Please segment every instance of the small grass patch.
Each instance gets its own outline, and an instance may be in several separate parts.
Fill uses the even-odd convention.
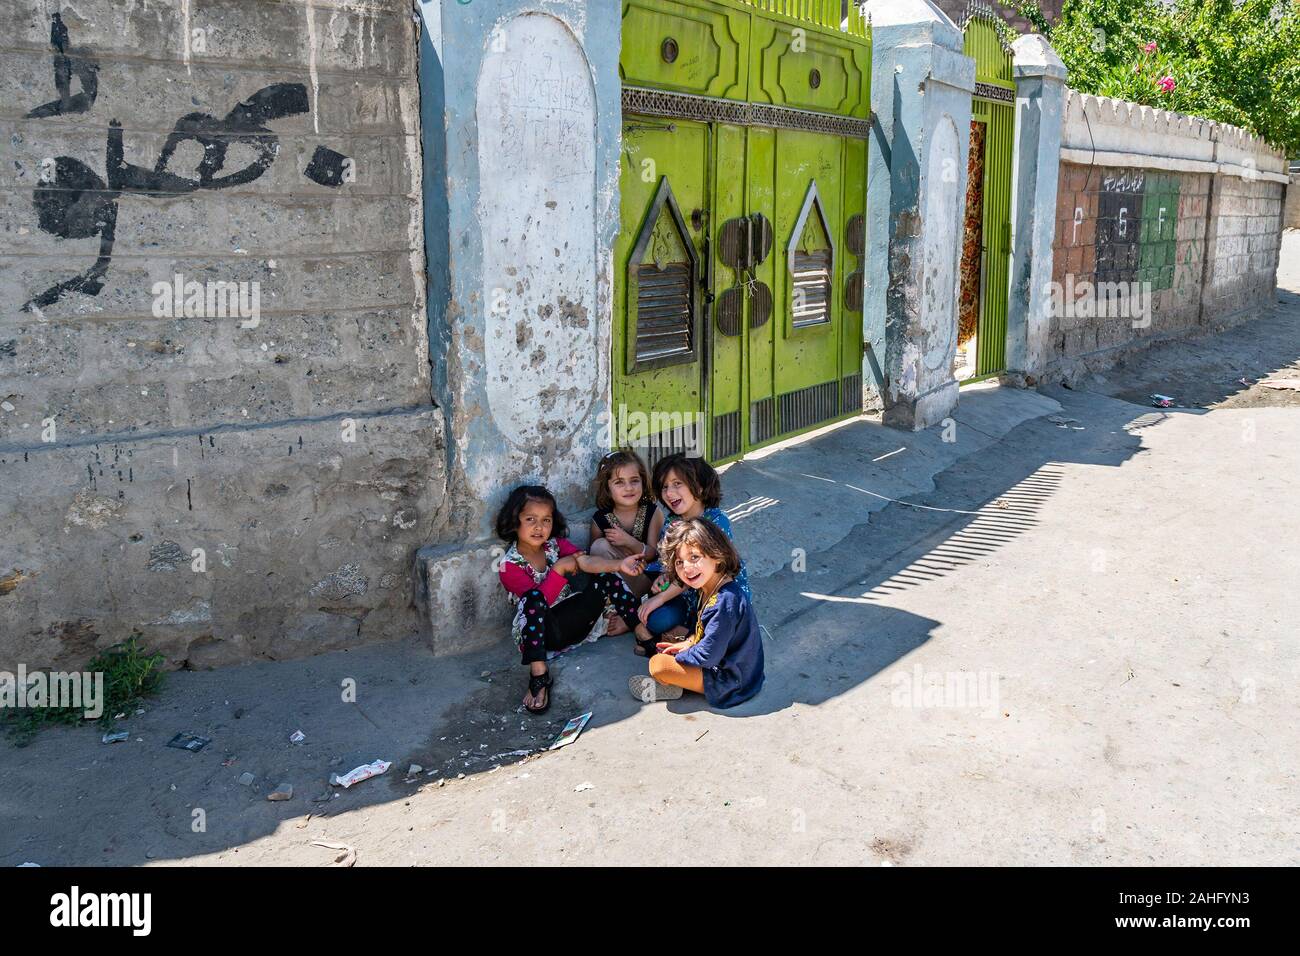
[[[102,716],[96,722],[105,729],[112,728],[116,714],[132,712],[144,699],[155,694],[162,684],[164,673],[160,668],[164,659],[162,653],[148,653],[140,642],[141,635],[137,632],[126,641],[113,646],[100,653],[81,670],[83,674],[103,674]],[[86,706],[48,706],[0,707],[0,724],[19,748],[29,743],[43,726],[50,724],[74,725],[85,722]]]

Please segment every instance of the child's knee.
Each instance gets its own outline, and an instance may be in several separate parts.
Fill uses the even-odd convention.
[[[663,682],[663,676],[673,672],[679,668],[671,654],[654,654],[649,660],[649,672],[652,677]]]
[[[646,622],[647,629],[656,634],[661,634],[682,623],[684,619],[679,610],[671,603],[658,608],[650,614]]]

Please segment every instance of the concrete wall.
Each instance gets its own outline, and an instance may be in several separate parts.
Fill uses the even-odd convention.
[[[1300,174],[1293,173],[1290,177],[1290,181],[1286,194],[1284,218],[1284,229],[1300,229]]]
[[[1238,128],[1068,90],[1064,117],[1053,257],[1051,313],[1042,333],[1040,373],[1047,378],[1068,376],[1103,367],[1154,337],[1186,334],[1240,320],[1272,302],[1280,244],[1285,163],[1281,154]],[[1115,283],[1123,297],[1104,293],[1101,283]]]
[[[437,356],[440,405],[448,408],[453,482],[467,493],[454,518],[456,537],[465,542],[490,537],[492,515],[511,485],[527,479],[545,481],[565,504],[587,503],[588,484],[601,450],[600,415],[608,410],[613,241],[617,231],[621,93],[618,70],[621,6],[577,0],[495,0],[491,3],[426,0],[419,5],[431,39],[422,95],[444,103],[440,128],[426,131],[427,158],[443,151],[442,168],[427,170],[426,205],[446,204],[450,242],[446,289],[430,297],[430,330],[447,348]]]
[[[872,105],[876,130],[868,145],[867,259],[865,273],[864,340],[869,347],[864,364],[864,381],[883,397],[885,423],[916,431],[941,421],[957,406],[958,388],[952,372],[956,349],[958,272],[960,259],[961,198],[965,195],[975,61],[961,54],[963,35],[943,13],[926,0],[870,0],[864,6],[872,26]]]
[[[0,509],[0,668],[77,663],[137,628],[174,663],[199,665],[304,654],[414,632],[411,578],[414,551],[444,528],[446,457],[442,418],[431,402],[423,284],[415,24],[407,0],[190,0],[27,2],[0,9],[5,56],[0,78],[0,120],[7,149],[0,179],[0,471],[7,492]],[[210,293],[217,282],[247,282],[246,310],[221,316],[194,287]],[[181,307],[166,290],[178,275]]]
[[[526,481],[547,484],[567,511],[590,509],[590,481],[608,440],[613,243],[619,224],[618,197],[621,103],[619,71],[621,4],[586,0],[497,0],[467,4],[453,0],[422,0],[419,6],[429,41],[422,51],[422,96],[443,106],[425,131],[426,209],[446,208],[447,271],[430,273],[429,323],[435,351],[435,390],[448,415],[448,477],[457,492],[446,533],[432,539],[419,560],[427,617],[435,652],[451,652],[500,638],[505,602],[493,570],[493,515],[512,486]]]

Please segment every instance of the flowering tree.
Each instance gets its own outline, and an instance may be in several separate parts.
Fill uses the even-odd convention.
[[[1015,5],[1050,41],[1069,70],[1069,84],[1080,91],[1119,98],[1241,126],[1261,136],[1293,156],[1300,154],[1300,3],[1295,0],[1067,0],[1055,25],[1047,24],[1033,0],[1023,0]]]

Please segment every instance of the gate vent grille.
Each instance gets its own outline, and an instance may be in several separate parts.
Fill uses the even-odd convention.
[[[841,401],[840,412],[844,414],[857,413],[862,412],[863,406],[862,377],[860,372],[842,378]]]
[[[699,457],[702,452],[702,443],[697,419],[693,415],[688,422],[680,426],[626,443],[631,448],[639,454],[651,470],[660,459],[676,454],[684,454],[690,457]]]
[[[662,270],[651,263],[638,266],[636,341],[636,361],[640,362],[691,353],[691,314],[692,271],[689,263],[668,263]]]
[[[780,426],[782,434],[804,429],[837,417],[839,412],[841,383],[837,380],[786,393],[779,396]]]
[[[751,403],[750,441],[754,444],[759,444],[772,438],[775,433],[774,416],[774,403],[771,396]]]
[[[713,441],[711,453],[711,458],[716,461],[733,456],[740,452],[740,420],[738,411],[733,411],[715,417],[713,421]]]

